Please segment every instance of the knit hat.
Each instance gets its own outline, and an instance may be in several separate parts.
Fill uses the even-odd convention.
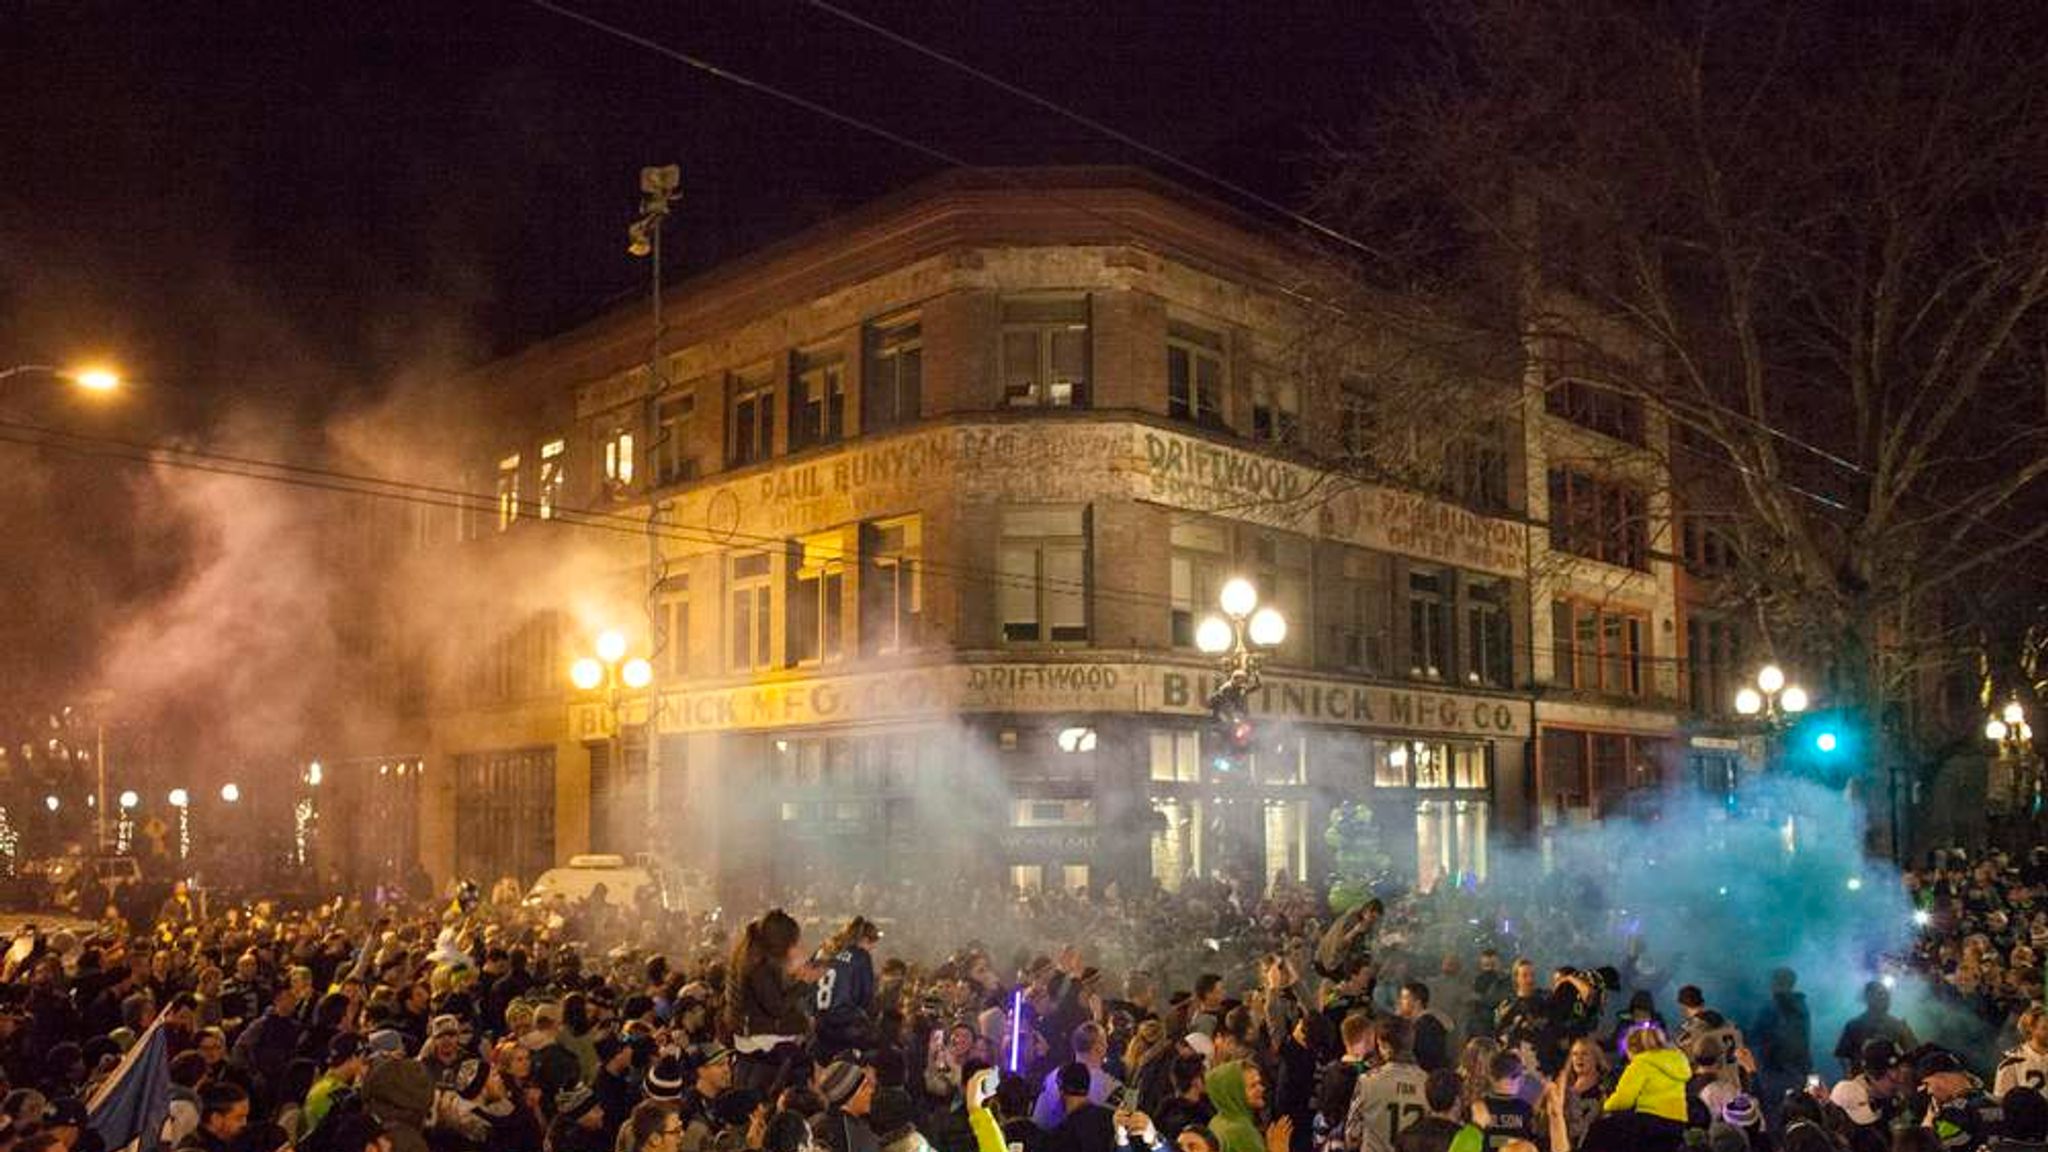
[[[589,1086],[579,1082],[561,1090],[555,1097],[555,1110],[557,1116],[573,1120],[582,1116],[598,1105],[598,1098]]]
[[[336,1067],[364,1053],[364,1039],[352,1033],[339,1033],[330,1040],[327,1051],[327,1066]]]
[[[1721,1118],[1728,1124],[1739,1129],[1756,1129],[1762,1124],[1762,1115],[1756,1100],[1747,1094],[1739,1094],[1726,1103],[1721,1112]]]
[[[1057,1085],[1060,1096],[1085,1096],[1089,1094],[1092,1086],[1092,1074],[1088,1066],[1079,1062],[1071,1062],[1060,1067],[1057,1072]]]
[[[402,1034],[393,1029],[386,1028],[371,1032],[367,1039],[368,1056],[372,1060],[404,1054],[405,1043]]]
[[[682,1094],[685,1072],[681,1061],[673,1056],[663,1056],[654,1063],[646,1078],[645,1089],[648,1098],[658,1100],[679,1100]]]
[[[712,1103],[711,1112],[714,1121],[722,1128],[744,1130],[763,1101],[762,1093],[752,1088],[730,1088],[718,1095]]]
[[[1743,1130],[1720,1122],[1715,1122],[1709,1127],[1706,1138],[1706,1147],[1709,1152],[1749,1152],[1749,1139]]]
[[[916,1109],[908,1093],[900,1088],[876,1091],[868,1119],[870,1127],[879,1143],[888,1144],[914,1130],[916,1119]]]
[[[429,1024],[428,1035],[429,1040],[437,1039],[443,1036],[460,1036],[463,1031],[462,1022],[453,1014],[442,1014],[433,1017]]]
[[[700,1067],[725,1061],[732,1057],[732,1051],[714,1040],[691,1046],[686,1051],[686,1056],[693,1067]]]
[[[857,1093],[865,1077],[865,1068],[851,1061],[839,1060],[828,1066],[819,1081],[818,1088],[828,1105],[836,1108],[844,1105]]]

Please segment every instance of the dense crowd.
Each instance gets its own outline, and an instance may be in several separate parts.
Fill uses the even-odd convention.
[[[2045,863],[1942,853],[1903,880],[1916,909],[1915,943],[1864,989],[1865,1011],[1823,1037],[1792,970],[1768,973],[1768,1002],[1738,1021],[1636,939],[1606,955],[1613,937],[1549,909],[1543,890],[1450,885],[1332,911],[1315,892],[1282,881],[1254,900],[1225,885],[1188,883],[1181,892],[1012,894],[928,887],[803,892],[745,923],[606,901],[527,906],[513,887],[414,905],[339,900],[297,911],[263,904],[205,911],[181,888],[150,915],[114,917],[99,931],[23,931],[0,964],[0,1152],[93,1149],[141,1135],[171,1149],[344,1152],[1120,1152],[1590,1152],[1705,1147],[1718,1150],[2048,1149],[2048,1011],[2039,1006],[2048,930]],[[1910,1023],[1891,1009],[1892,984],[1915,991]]]

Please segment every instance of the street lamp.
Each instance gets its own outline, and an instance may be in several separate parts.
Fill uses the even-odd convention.
[[[2009,774],[2010,803],[2031,815],[2039,810],[2041,803],[2041,782],[2033,761],[2032,729],[2022,705],[2013,699],[1986,720],[1984,735],[1995,747],[1997,760],[2003,774]]]
[[[1262,667],[1268,653],[1286,640],[1288,622],[1273,606],[1260,607],[1256,589],[1249,580],[1240,577],[1225,582],[1217,598],[1223,614],[1206,616],[1198,625],[1195,638],[1199,651],[1216,658],[1225,680],[1208,697],[1207,704],[1222,745],[1215,765],[1226,773],[1240,767],[1254,740],[1256,730],[1250,715],[1249,694],[1259,688]]]
[[[220,796],[223,801],[230,804],[237,803],[241,798],[241,792],[237,784],[231,782],[223,785],[220,791]]]
[[[578,658],[571,664],[569,675],[572,685],[581,692],[604,690],[609,720],[607,735],[607,755],[613,772],[624,772],[621,707],[623,692],[647,690],[653,680],[653,666],[647,658],[629,655],[630,643],[625,633],[617,629],[607,629],[596,635],[593,646],[596,655]],[[650,744],[658,737],[650,731],[648,737]],[[648,711],[650,726],[653,711],[651,703]]]
[[[1775,664],[1767,664],[1757,672],[1753,685],[1746,685],[1738,691],[1734,701],[1737,712],[1746,717],[1761,717],[1764,723],[1778,729],[1789,723],[1790,719],[1806,711],[1811,703],[1804,687],[1789,682],[1783,670]]]
[[[0,381],[19,375],[36,374],[53,376],[73,384],[82,390],[97,393],[107,393],[119,390],[123,382],[118,374],[104,367],[96,366],[68,369],[59,366],[42,364],[24,364],[0,370]]]
[[[189,859],[191,844],[190,813],[190,797],[188,791],[182,787],[172,789],[168,795],[168,802],[177,810],[179,833],[179,857],[181,861]]]

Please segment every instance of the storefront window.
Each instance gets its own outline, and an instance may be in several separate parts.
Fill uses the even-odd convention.
[[[1297,800],[1268,800],[1264,806],[1264,879],[1269,882],[1283,878],[1305,882],[1307,871],[1307,802]]]
[[[1178,891],[1186,877],[1200,874],[1202,829],[1200,800],[1154,797],[1151,802],[1155,820],[1151,835],[1151,876],[1167,891]]]
[[[1090,866],[1086,864],[1063,864],[1061,868],[1062,883],[1065,890],[1072,892],[1086,889],[1090,884]]]
[[[1252,751],[1254,778],[1261,785],[1292,785],[1301,783],[1305,777],[1305,741],[1298,735],[1263,742]]]
[[[1398,742],[1374,741],[1372,761],[1373,767],[1373,782],[1376,787],[1404,788],[1411,786],[1412,780],[1410,769],[1411,760],[1408,745]]]
[[[1487,790],[1491,786],[1487,745],[1475,742],[1419,741],[1382,741],[1374,741],[1374,784],[1378,787],[1413,787],[1423,789]]]
[[[1454,800],[1428,800],[1418,803],[1416,821],[1417,863],[1417,884],[1420,891],[1429,892],[1440,882],[1457,883],[1468,877],[1475,881],[1484,881],[1488,876],[1487,837],[1490,806],[1484,801]]]
[[[1011,887],[1018,892],[1036,892],[1042,890],[1044,870],[1041,865],[1012,865],[1009,870]]]
[[[1151,735],[1150,780],[1161,782],[1200,783],[1200,744],[1199,733],[1188,730],[1156,730]]]

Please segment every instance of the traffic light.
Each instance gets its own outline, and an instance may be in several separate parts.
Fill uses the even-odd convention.
[[[1256,727],[1251,715],[1246,691],[1241,683],[1231,679],[1216,689],[1207,700],[1210,713],[1210,740],[1212,747],[1212,769],[1216,774],[1225,776],[1239,774],[1246,766],[1256,735]]]

